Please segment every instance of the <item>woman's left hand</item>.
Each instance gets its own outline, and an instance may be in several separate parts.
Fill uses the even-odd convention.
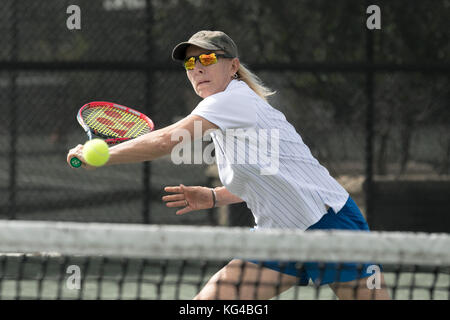
[[[180,186],[169,186],[164,188],[165,192],[175,193],[171,195],[162,196],[162,200],[166,202],[166,207],[184,207],[176,212],[176,214],[179,215],[192,211],[212,208],[213,202],[212,192],[210,188],[198,186],[185,186],[181,183]]]

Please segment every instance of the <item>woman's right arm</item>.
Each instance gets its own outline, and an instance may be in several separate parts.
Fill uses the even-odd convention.
[[[127,141],[109,148],[110,157],[106,165],[150,161],[171,153],[172,150],[177,144],[187,142],[183,141],[184,137],[188,138],[192,141],[201,137],[211,130],[218,129],[217,125],[199,116],[193,115],[192,114],[169,126],[156,130],[132,140]],[[70,161],[74,156],[83,161],[83,168],[93,168],[86,165],[83,156],[83,145],[80,144],[68,152],[67,157],[67,162],[70,166]],[[200,134],[199,129],[201,129],[201,136],[196,138],[196,134]]]

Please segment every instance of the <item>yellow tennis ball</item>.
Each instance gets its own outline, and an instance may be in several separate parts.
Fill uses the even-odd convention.
[[[109,157],[109,152],[108,145],[103,140],[99,139],[95,139],[88,141],[84,144],[83,151],[83,157],[89,165],[98,167],[104,165],[108,161]]]

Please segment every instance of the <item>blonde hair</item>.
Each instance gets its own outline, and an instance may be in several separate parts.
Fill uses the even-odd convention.
[[[262,98],[267,101],[267,97],[272,95],[276,93],[276,92],[271,90],[271,89],[264,85],[262,81],[257,75],[252,72],[241,63],[240,64],[239,68],[236,74],[238,75],[238,79],[243,81],[257,94]]]

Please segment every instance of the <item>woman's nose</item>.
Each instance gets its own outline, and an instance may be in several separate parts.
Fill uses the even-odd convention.
[[[195,70],[201,73],[205,72],[204,71],[204,67],[198,59],[195,64]]]

